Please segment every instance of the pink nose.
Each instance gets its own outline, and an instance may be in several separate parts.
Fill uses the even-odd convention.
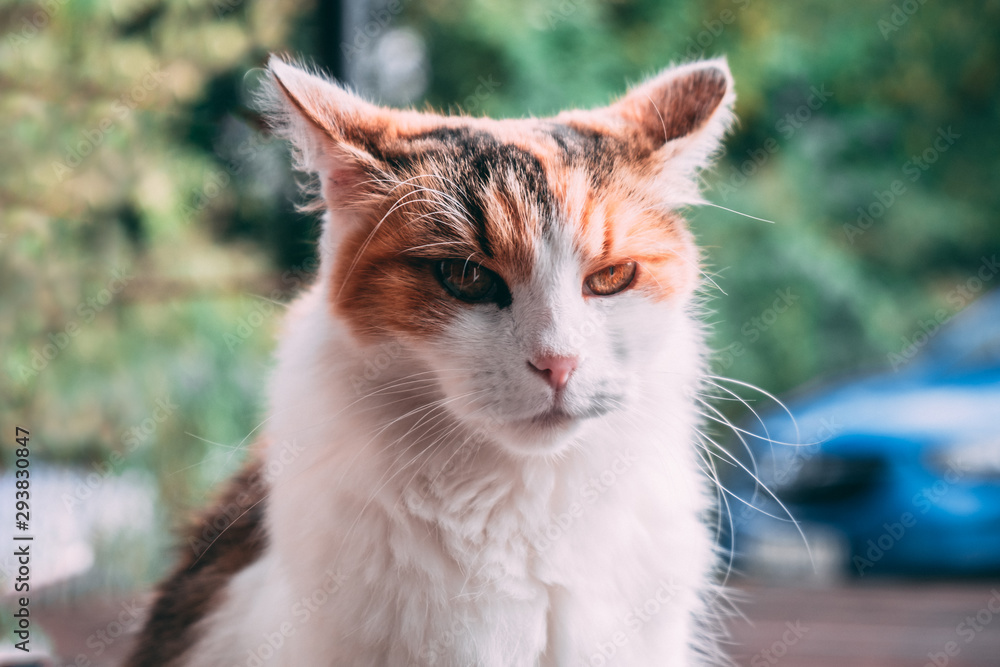
[[[529,366],[542,375],[550,385],[556,390],[562,389],[568,382],[570,376],[576,368],[578,364],[578,358],[574,357],[544,356],[529,362]]]

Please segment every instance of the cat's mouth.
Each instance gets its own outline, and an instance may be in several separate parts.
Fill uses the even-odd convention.
[[[610,411],[611,407],[605,404],[599,403],[593,405],[582,411],[576,412],[571,412],[558,405],[526,419],[525,421],[533,426],[540,428],[564,428],[581,421],[603,415]]]
[[[533,426],[541,428],[565,428],[580,419],[561,408],[553,408],[525,420]]]
[[[586,406],[568,406],[558,399],[545,409],[529,416],[509,420],[496,434],[499,442],[515,453],[532,455],[542,453],[550,453],[557,450],[568,441],[569,437],[581,427],[586,420],[611,412],[617,406],[614,401],[598,400]]]

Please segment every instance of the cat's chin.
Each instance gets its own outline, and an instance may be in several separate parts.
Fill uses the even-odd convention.
[[[585,421],[585,417],[575,416],[557,408],[529,418],[511,421],[495,429],[490,435],[505,451],[518,456],[545,456],[559,453],[569,446]]]

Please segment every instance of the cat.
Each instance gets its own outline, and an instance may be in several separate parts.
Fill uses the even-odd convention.
[[[250,463],[191,535],[188,557],[162,585],[129,666],[540,667],[610,665],[682,667],[720,663],[718,608],[720,557],[709,525],[715,494],[699,444],[698,396],[706,372],[702,325],[697,320],[700,254],[680,211],[700,201],[698,175],[710,162],[733,119],[734,83],[724,58],[668,67],[603,109],[566,111],[553,117],[499,120],[383,108],[365,101],[321,75],[272,55],[264,104],[275,131],[292,142],[297,168],[315,177],[314,208],[324,211],[318,278],[289,308],[280,341],[266,420]]]

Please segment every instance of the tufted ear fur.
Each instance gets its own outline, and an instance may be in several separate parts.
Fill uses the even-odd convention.
[[[371,188],[385,171],[380,148],[395,130],[395,112],[369,103],[326,78],[272,56],[268,64],[270,84],[263,92],[263,107],[277,133],[290,141],[295,152],[296,167],[302,171],[318,175],[322,201],[315,204],[315,208],[347,209],[362,205]]]
[[[620,118],[649,143],[654,150],[668,149],[672,152],[679,149],[697,154],[697,162],[702,165],[715,149],[732,121],[732,108],[735,98],[731,73],[724,58],[687,64],[668,69],[644,83],[632,88],[625,96],[609,107],[608,111]]]
[[[724,57],[671,67],[633,88],[617,101],[606,107],[589,111],[571,111],[560,115],[559,119],[578,124],[588,125],[600,131],[616,134],[632,146],[634,156],[653,171],[658,181],[679,201],[700,202],[695,179],[697,171],[707,166],[720,145],[722,137],[732,124],[735,95],[732,76]]]

